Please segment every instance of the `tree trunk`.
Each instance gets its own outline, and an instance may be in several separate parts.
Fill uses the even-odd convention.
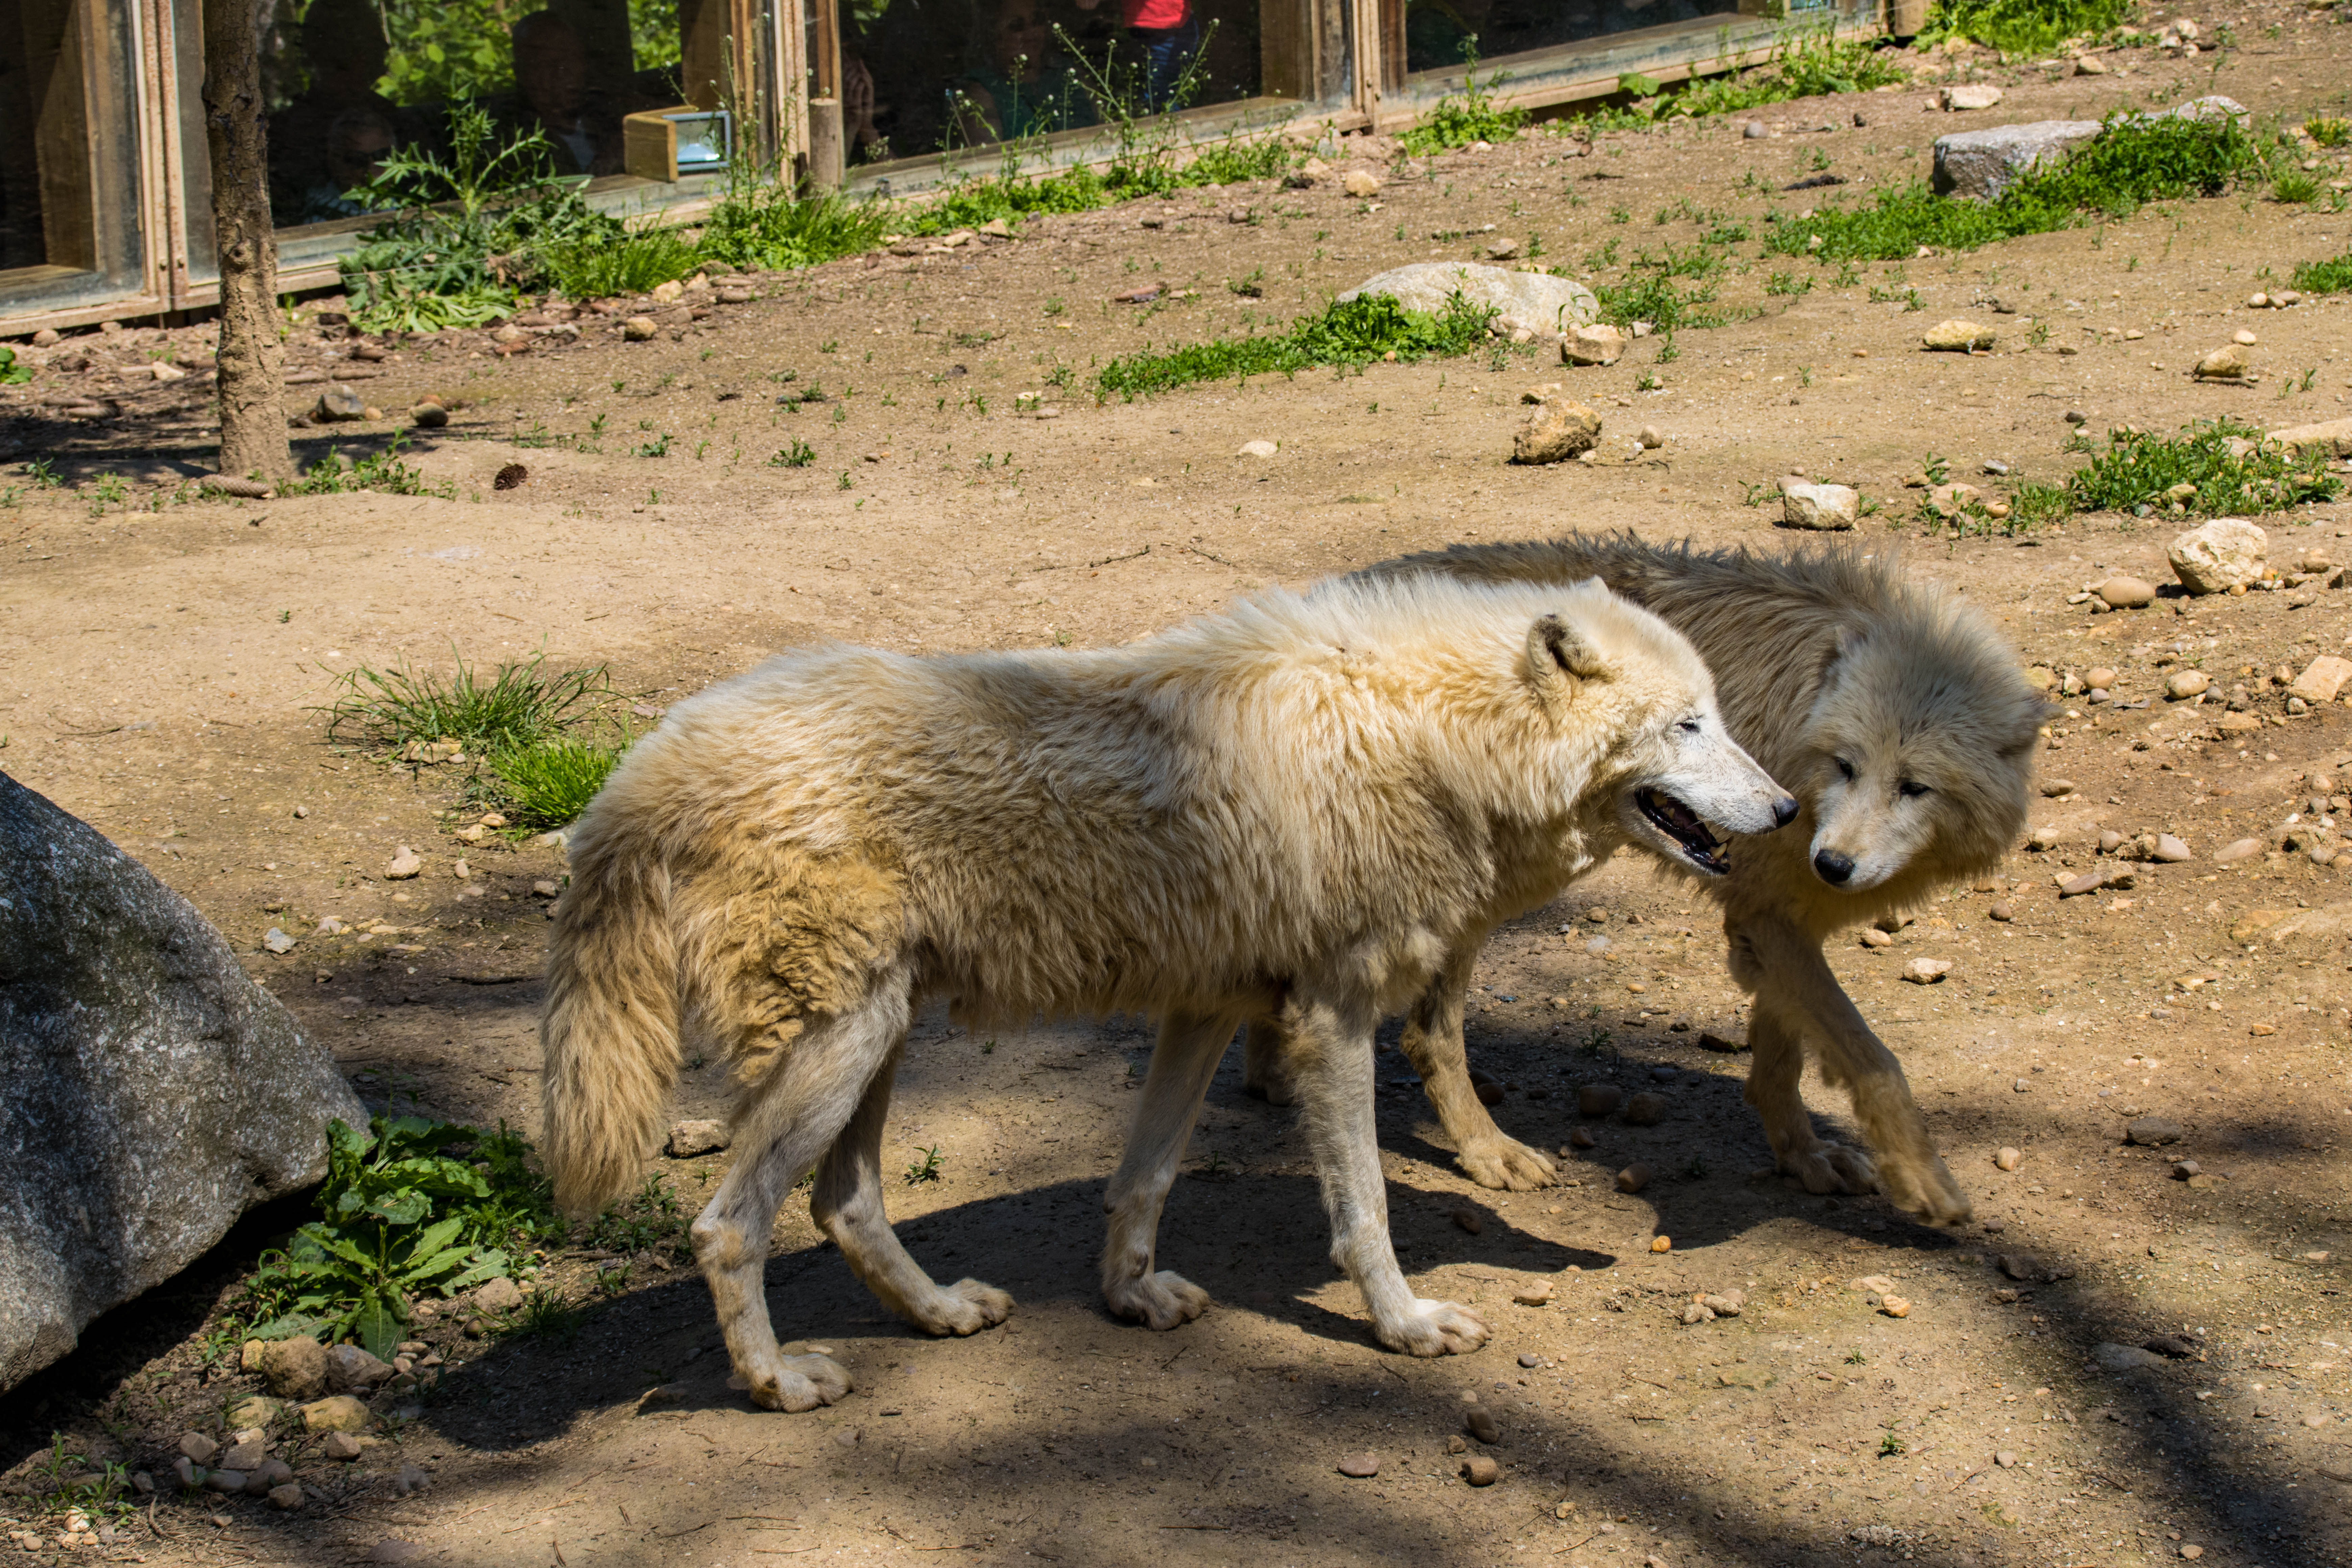
[[[283,404],[283,359],[275,306],[277,256],[268,195],[267,143],[261,83],[261,15],[256,0],[202,0],[205,77],[203,89],[219,271],[220,322],[216,386],[221,418],[220,474],[277,480],[294,474]]]

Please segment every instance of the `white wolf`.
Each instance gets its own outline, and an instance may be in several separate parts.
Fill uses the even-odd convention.
[[[1934,1224],[1966,1221],[1971,1207],[1936,1152],[1896,1060],[1870,1028],[1822,958],[1822,942],[1835,931],[1917,905],[1938,887],[1990,870],[2014,842],[2027,814],[2032,759],[2045,710],[2004,641],[1951,593],[1909,580],[1893,560],[1836,547],[1770,556],[1573,534],[1543,542],[1457,546],[1373,566],[1367,577],[1437,574],[1483,583],[1556,584],[1597,577],[1686,634],[1713,668],[1731,735],[1804,803],[1800,829],[1731,846],[1727,876],[1699,879],[1723,909],[1732,975],[1754,995],[1748,1101],[1758,1109],[1780,1168],[1816,1193],[1885,1191],[1897,1206]],[[1467,964],[1414,1005],[1402,1038],[1468,1173],[1486,1185],[1526,1189],[1551,1180],[1551,1161],[1501,1133],[1472,1089],[1461,1039]],[[1807,1044],[1817,1051],[1824,1079],[1851,1090],[1856,1116],[1876,1157],[1819,1138],[1799,1092]],[[1277,1029],[1252,1028],[1248,1081],[1279,1100],[1286,1098]]]
[[[783,1357],[771,1327],[761,1278],[774,1213],[814,1166],[813,1215],[883,1304],[928,1331],[968,1333],[1003,1320],[1011,1299],[975,1279],[940,1288],[905,1252],[884,1218],[878,1158],[894,1069],[916,1005],[943,995],[967,1021],[1141,1010],[1162,1024],[1128,1152],[1110,1185],[1105,1297],[1120,1314],[1171,1322],[1199,1310],[1200,1292],[1152,1264],[1157,1216],[1213,1067],[1240,1022],[1277,1016],[1291,1043],[1339,1265],[1360,1288],[1380,1342],[1421,1355],[1475,1349],[1486,1327],[1464,1307],[1413,1298],[1391,1248],[1374,1131],[1373,1027],[1423,990],[1468,935],[1541,901],[1625,836],[1701,862],[1717,853],[1702,819],[1759,833],[1797,807],[1725,734],[1706,669],[1681,635],[1595,584],[1494,587],[1426,577],[1267,595],[1129,647],[916,658],[837,646],[786,655],[680,704],[634,749],[578,823],[552,944],[543,1031],[545,1154],[560,1203],[577,1213],[619,1194],[636,1176],[688,1036],[737,1064],[736,1163],[692,1232],[737,1373],[762,1406],[806,1410],[847,1390],[844,1371],[823,1356]]]

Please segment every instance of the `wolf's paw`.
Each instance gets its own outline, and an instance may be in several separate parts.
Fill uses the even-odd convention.
[[[969,1277],[935,1293],[916,1316],[916,1325],[931,1334],[966,1336],[1005,1321],[1015,1303],[1008,1293]]]
[[[1796,1177],[1811,1194],[1863,1194],[1877,1190],[1877,1171],[1867,1152],[1840,1144],[1822,1142],[1808,1150],[1787,1156],[1781,1161],[1782,1173]]]
[[[1927,1225],[1955,1226],[1966,1223],[1972,1216],[1972,1206],[1940,1158],[1930,1152],[1924,1160],[1883,1152],[1877,1164],[1881,1187],[1894,1206]]]
[[[1396,1325],[1376,1325],[1378,1338],[1389,1348],[1422,1357],[1468,1353],[1482,1347],[1492,1332],[1482,1319],[1468,1309],[1451,1302],[1416,1298],[1412,1313]]]
[[[1201,1316],[1213,1301],[1209,1293],[1173,1272],[1165,1270],[1118,1282],[1105,1289],[1106,1302],[1117,1317],[1143,1322],[1156,1331],[1168,1331]]]
[[[1555,1163],[1539,1152],[1498,1132],[1467,1141],[1456,1158],[1456,1163],[1469,1177],[1484,1187],[1517,1191],[1530,1191],[1551,1184],[1557,1174]]]
[[[748,1377],[748,1391],[752,1401],[762,1408],[798,1414],[834,1404],[851,1391],[853,1384],[846,1372],[828,1357],[811,1354],[781,1358],[775,1369]]]

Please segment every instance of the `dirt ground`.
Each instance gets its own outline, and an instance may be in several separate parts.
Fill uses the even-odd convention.
[[[935,1343],[886,1319],[793,1205],[768,1272],[780,1333],[839,1356],[858,1392],[816,1415],[761,1414],[730,1389],[706,1290],[670,1248],[551,1259],[536,1285],[593,1302],[576,1340],[467,1335],[460,1305],[417,1331],[444,1363],[431,1394],[388,1396],[359,1460],[280,1436],[311,1498],[302,1510],[169,1492],[172,1446],[259,1386],[206,1325],[293,1204],[254,1217],[183,1281],[92,1326],[79,1352],[0,1401],[12,1552],[161,1563],[752,1565],[783,1554],[1013,1562],[2063,1565],[2340,1563],[2352,1556],[2352,1376],[2343,1146],[2352,1113],[2352,870],[2279,847],[2319,773],[2352,768],[2352,712],[2289,717],[2267,674],[2352,641],[2352,592],[2251,593],[2095,617],[2068,597],[2114,570],[2166,581],[2164,522],[2100,515],[2031,535],[1921,542],[1903,480],[1931,451],[1989,489],[2063,475],[2066,412],[2159,430],[2224,413],[2270,426],[2342,416],[2352,384],[2352,309],[2341,299],[2257,312],[2245,296],[2352,241],[2352,215],[2231,196],[1834,281],[1832,268],[1743,258],[1722,298],[1760,313],[1598,371],[1472,358],[1094,404],[1088,369],[1113,354],[1284,321],[1380,268],[1532,232],[1554,262],[1697,239],[1703,222],[1757,222],[1809,173],[1918,174],[1941,132],[2226,92],[2265,116],[2347,111],[2347,28],[2277,5],[2192,14],[2241,46],[2192,60],[2121,50],[2103,78],[1955,62],[2009,92],[1989,114],[1937,112],[1934,86],[1774,107],[1759,141],[1732,124],[1452,153],[1364,203],[1333,189],[1234,188],[1033,224],[1014,241],[852,258],[709,306],[693,291],[639,344],[602,317],[509,345],[466,333],[352,363],[341,333],[296,333],[294,367],[377,373],[356,386],[395,415],[428,390],[468,403],[413,459],[456,494],[199,501],[203,384],[121,375],[209,329],[69,338],[0,407],[0,458],[52,462],[68,489],[3,473],[0,766],[101,828],[205,910],[374,1104],[532,1127],[548,848],[459,840],[462,769],[404,767],[327,745],[318,708],[357,665],[604,661],[645,715],[785,645],[832,637],[908,651],[1121,642],[1254,590],[1454,541],[1612,526],[1771,549],[1791,542],[1750,489],[1797,470],[1883,500],[1862,536],[1984,606],[2031,664],[2117,670],[2116,706],[2054,702],[2045,775],[2075,786],[2035,808],[2058,847],[2017,852],[1995,889],[1954,889],[1879,949],[1840,938],[1832,963],[1906,1068],[1978,1222],[1958,1233],[1917,1228],[1881,1202],[1789,1191],[1739,1096],[1741,1012],[1705,900],[1622,858],[1490,944],[1468,1030],[1506,1131],[1563,1154],[1560,1186],[1502,1194],[1462,1179],[1402,1058],[1385,1052],[1381,1122],[1398,1246],[1419,1292],[1475,1303],[1496,1331],[1475,1356],[1421,1362],[1381,1352],[1331,1265],[1298,1118],[1243,1096],[1237,1052],[1217,1081],[1163,1229],[1161,1258],[1217,1297],[1205,1318],[1165,1335],[1110,1321],[1093,1287],[1100,1200],[1150,1037],[1130,1018],[977,1039],[926,1016],[900,1081],[886,1157],[895,1171],[938,1150],[938,1180],[892,1184],[893,1213],[926,1267],[1009,1289],[1021,1307],[1003,1330]],[[57,1550],[55,1436],[66,1451],[165,1475],[165,1495],[79,1552]],[[1597,462],[1508,467],[1521,388],[1562,379],[1609,421]],[[2198,858],[2062,901],[2104,829],[2178,833]],[[1570,1150],[1577,1085],[1663,1087],[1671,1115]],[[2316,549],[2352,561],[2352,500],[2266,519],[2274,563]],[[2242,327],[2256,333],[2254,386],[2195,384],[2187,367]],[[1473,1404],[1496,1416],[1499,1483],[1470,1488],[1454,1448]],[[2001,331],[1990,355],[1923,354],[1923,326],[1970,312]],[[727,1166],[723,1155],[648,1165],[689,1214]],[[305,452],[379,450],[399,420],[299,432]],[[1695,1293],[1739,1290],[1742,1312],[1685,1328],[1675,1315]],[[679,1116],[723,1112],[716,1066],[687,1075]],[[2181,1123],[2179,1144],[2134,1149],[2120,1130],[2143,1112]],[[2217,677],[2203,706],[2163,700],[2172,662]],[[2242,681],[2264,728],[2224,733],[2219,698]],[[1351,138],[1331,161],[1385,171],[1386,145]],[[1918,955],[1955,963],[1932,988],[1895,978]],[[423,879],[380,879],[403,844],[425,856]],[[2217,868],[2211,851],[2250,835],[2270,852]],[[1660,1173],[1635,1196],[1610,1179],[1634,1160]],[[1197,296],[1111,303],[1142,279]],[[1775,269],[1817,278],[1809,293],[1767,294]],[[2118,1352],[2174,1334],[2186,1356]]]

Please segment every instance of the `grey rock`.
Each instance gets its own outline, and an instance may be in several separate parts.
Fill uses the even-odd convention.
[[[291,951],[296,944],[294,939],[280,928],[272,926],[265,935],[260,944],[271,953],[282,955]]]
[[[364,418],[367,405],[364,399],[349,386],[335,383],[328,386],[320,395],[311,412],[312,419],[327,423],[356,421]]]
[[[2227,119],[2235,120],[2243,127],[2251,122],[2251,113],[2243,105],[2224,95],[2214,94],[2201,97],[2184,102],[2159,118],[2172,118],[2209,121]]]
[[[336,1345],[325,1352],[328,1385],[333,1393],[363,1394],[394,1376],[394,1368],[360,1346],[346,1343]]]
[[[1388,295],[1407,310],[1439,314],[1457,290],[1473,306],[1490,306],[1501,314],[1503,326],[1523,325],[1539,332],[1559,332],[1569,327],[1593,321],[1599,306],[1591,289],[1570,279],[1461,261],[1415,263],[1381,273],[1337,297],[1339,303],[1368,295]]]
[[[2093,1347],[2092,1358],[2098,1366],[2109,1372],[2124,1372],[2167,1364],[2163,1357],[2139,1347],[2103,1342]]]
[[[2136,1145],[2157,1146],[2179,1142],[2182,1135],[2182,1129],[2176,1123],[2158,1116],[2144,1116],[2129,1123],[2126,1129],[2127,1139]]]
[[[326,1052],[303,1037],[284,1008],[245,973],[227,942],[194,908],[87,825],[0,773],[0,1079],[10,1087],[0,1101],[0,1389],[70,1352],[95,1317],[169,1279],[215,1244],[249,1206],[309,1185],[325,1174],[326,1125],[336,1117],[363,1126],[366,1113]]]
[[[1932,186],[1938,195],[1982,200],[1994,200],[2026,172],[2060,162],[2074,147],[2096,136],[2102,129],[2099,121],[2063,120],[2031,122],[1940,136],[1934,144]]]

